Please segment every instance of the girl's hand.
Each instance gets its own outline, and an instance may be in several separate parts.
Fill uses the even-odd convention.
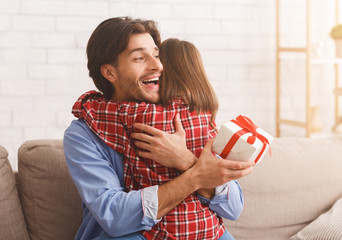
[[[131,137],[137,140],[133,143],[139,148],[148,151],[137,150],[137,154],[142,157],[151,159],[155,161],[164,166],[168,167],[175,168],[182,172],[185,171],[194,165],[196,161],[196,157],[187,149],[186,144],[186,136],[178,114],[176,114],[175,121],[175,125],[176,133],[170,134],[145,124],[137,123],[134,124],[134,127],[141,130],[148,134],[142,133],[137,133],[135,132],[131,134]]]

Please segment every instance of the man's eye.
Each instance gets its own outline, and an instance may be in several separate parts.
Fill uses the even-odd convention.
[[[159,55],[156,55],[155,58],[159,59]]]
[[[137,61],[141,61],[145,58],[141,57],[136,57],[135,60]]]

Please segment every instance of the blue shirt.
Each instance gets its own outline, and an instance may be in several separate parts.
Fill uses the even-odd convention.
[[[107,235],[112,237],[116,237],[143,230],[149,230],[161,219],[156,219],[158,208],[158,200],[157,196],[158,186],[153,186],[136,191],[126,192],[123,175],[124,171],[123,156],[108,146],[91,131],[83,120],[74,120],[65,132],[63,145],[66,159],[70,173],[83,202],[84,213],[83,214],[83,222],[78,231],[75,239],[85,240],[92,239],[98,236]],[[200,201],[207,203],[211,210],[215,211],[219,216],[233,220],[237,219],[241,212],[243,207],[243,199],[242,192],[239,185],[236,181],[231,181],[215,189],[215,195],[211,200],[198,195]]]

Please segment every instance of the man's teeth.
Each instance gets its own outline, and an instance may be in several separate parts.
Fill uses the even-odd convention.
[[[159,79],[157,76],[156,78],[148,79],[149,80],[144,80],[143,83],[146,83],[158,81]]]

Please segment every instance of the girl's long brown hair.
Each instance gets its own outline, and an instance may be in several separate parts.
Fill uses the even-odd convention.
[[[201,56],[199,51],[191,42],[179,40],[174,38],[169,38],[161,43],[159,57],[164,66],[161,82],[159,83],[160,87],[160,100],[163,105],[167,105],[172,100],[179,97],[185,101],[189,105],[190,111],[195,111],[199,113],[211,112],[212,116],[211,121],[215,120],[216,115],[218,108],[218,101],[215,93],[209,81],[205,72]]]

